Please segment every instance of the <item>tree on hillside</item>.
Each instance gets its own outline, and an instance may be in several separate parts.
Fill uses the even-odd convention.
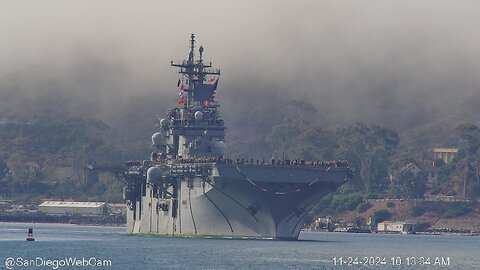
[[[270,133],[267,137],[266,140],[271,148],[273,149],[273,156],[277,158],[281,158],[284,150],[284,146],[288,146],[292,144],[297,138],[301,132],[300,128],[294,123],[282,123],[273,127]]]
[[[285,103],[278,115],[269,122],[274,124],[266,137],[266,141],[273,151],[273,155],[280,159],[284,150],[292,155],[286,155],[286,158],[311,158],[309,157],[305,157],[302,152],[293,153],[289,150],[297,146],[301,143],[305,142],[305,151],[308,152],[308,149],[313,145],[309,141],[303,140],[299,137],[302,133],[313,130],[316,125],[316,122],[318,122],[317,111],[314,106],[306,101],[299,101],[296,100]]]
[[[7,175],[9,171],[9,169],[6,163],[4,162],[6,161],[0,160],[0,179],[2,179],[7,176]]]
[[[306,101],[294,100],[293,101],[287,102],[284,106],[284,113],[283,117],[285,122],[293,123],[297,123],[300,129],[306,129],[313,126],[316,119],[318,122],[317,109],[313,105]]]
[[[423,198],[426,188],[424,183],[427,176],[426,172],[420,172],[416,174],[410,171],[404,171],[400,172],[398,177],[394,183],[395,185],[393,189],[397,196],[407,200],[409,205],[410,209],[412,209],[416,206],[415,199]]]
[[[10,193],[11,185],[11,180],[7,177],[9,173],[9,169],[5,161],[1,160],[0,161],[0,197],[9,197]]]
[[[347,159],[352,163],[356,163],[359,172],[359,176],[364,188],[368,192],[375,192],[380,191],[384,188],[383,183],[388,176],[388,171],[389,163],[388,159],[395,149],[399,141],[398,135],[396,132],[376,126],[368,126],[358,122],[355,126],[351,126],[340,130],[337,133],[339,147],[337,150],[337,157]]]
[[[335,135],[333,132],[319,128],[311,127],[306,127],[302,129],[295,125],[289,124],[283,124],[273,128],[267,139],[273,150],[273,156],[280,158],[285,150],[285,158],[290,159],[321,160],[331,160],[335,159],[335,150],[337,146]]]
[[[320,128],[311,127],[306,130],[304,130],[290,146],[289,149],[289,153],[292,157],[297,158],[301,158],[309,160],[331,160],[335,159],[335,149],[338,147],[336,138],[334,132],[330,131]]]
[[[463,195],[466,199],[468,192],[467,187],[470,186],[475,183],[480,183],[478,160],[480,157],[479,151],[480,147],[480,129],[476,126],[472,124],[461,124],[455,128],[458,135],[460,142],[460,150],[456,159],[456,169],[459,174],[463,180]]]

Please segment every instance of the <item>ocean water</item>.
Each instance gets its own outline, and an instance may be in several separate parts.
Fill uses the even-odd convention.
[[[124,228],[50,224],[26,224],[0,223],[0,269],[186,269],[366,269],[480,269],[480,237],[362,234],[302,232],[298,241],[248,240],[160,237],[127,235]],[[34,230],[35,242],[26,242],[27,230],[31,226]]]

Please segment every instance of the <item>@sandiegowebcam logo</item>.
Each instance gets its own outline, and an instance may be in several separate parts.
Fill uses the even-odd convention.
[[[64,267],[108,267],[112,266],[112,261],[107,259],[99,259],[94,257],[86,258],[73,258],[53,259],[49,259],[45,258],[37,257],[33,259],[27,259],[20,257],[16,258],[10,257],[6,259],[4,264],[7,269],[10,269],[26,267],[49,267],[55,270]]]

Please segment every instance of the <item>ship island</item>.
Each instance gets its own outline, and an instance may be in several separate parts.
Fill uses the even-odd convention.
[[[123,196],[127,206],[127,232],[134,234],[149,234],[175,236],[206,237],[259,238],[289,240],[297,240],[308,214],[326,194],[333,192],[352,177],[353,171],[345,160],[333,161],[276,159],[232,158],[226,156],[226,127],[219,110],[220,105],[216,98],[220,71],[212,67],[212,63],[206,63],[203,58],[204,47],[199,46],[197,59],[195,35],[191,34],[188,59],[181,62],[171,62],[171,66],[177,68],[180,75],[176,85],[179,90],[179,100],[175,107],[169,110],[164,118],[158,117],[157,130],[152,137],[152,150],[149,160],[127,161],[118,176],[125,182]]]

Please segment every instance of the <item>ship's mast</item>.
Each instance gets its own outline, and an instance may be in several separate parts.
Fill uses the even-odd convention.
[[[194,62],[194,58],[195,40],[195,36],[192,32],[191,36],[190,45],[190,51],[188,61],[187,63],[186,74],[188,78],[188,89],[187,102],[184,104],[188,107],[190,107],[193,91],[194,67],[195,69]]]
[[[203,54],[204,48],[200,45],[199,52],[200,56],[198,61],[195,61],[194,57],[195,53],[195,34],[191,34],[190,46],[190,50],[188,60],[181,63],[176,63],[171,60],[171,66],[178,67],[180,68],[179,72],[185,76],[188,81],[188,88],[183,90],[187,93],[186,101],[184,104],[184,108],[189,108],[193,106],[193,97],[195,89],[195,85],[203,84],[206,75],[220,75],[220,69],[207,69],[212,67],[212,63],[204,64],[203,59]]]

